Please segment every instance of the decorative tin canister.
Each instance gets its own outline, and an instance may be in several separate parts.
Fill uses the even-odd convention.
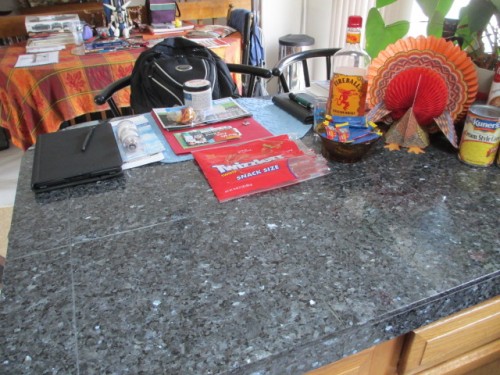
[[[500,141],[500,108],[486,105],[473,105],[470,108],[465,122],[460,144],[458,157],[463,162],[474,166],[485,167],[492,165],[494,163]]]
[[[185,82],[183,86],[184,98],[184,102],[186,106],[191,107],[196,111],[204,111],[212,108],[212,94],[211,85],[210,81],[202,79],[197,79]]]

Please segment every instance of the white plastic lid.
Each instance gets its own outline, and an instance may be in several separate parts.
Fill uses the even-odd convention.
[[[210,81],[202,79],[194,79],[196,80],[191,80],[184,83],[183,88],[185,90],[191,92],[197,92],[204,91],[210,88],[212,86],[211,85]]]

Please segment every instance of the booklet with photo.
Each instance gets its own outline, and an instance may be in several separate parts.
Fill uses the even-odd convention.
[[[188,130],[169,131],[162,129],[163,135],[173,151],[176,155],[181,155],[190,153],[194,150],[217,147],[221,144],[236,144],[273,135],[253,118],[249,117],[244,119],[236,119],[216,125],[213,124]]]
[[[202,115],[198,114],[189,107],[182,106],[178,107],[160,108],[154,108],[151,112],[153,117],[162,128],[171,131],[191,128],[208,124],[222,122],[252,116],[250,112],[238,104],[233,98],[228,97],[215,100],[213,102],[212,108]]]
[[[188,131],[176,133],[174,135],[179,143],[185,148],[196,147],[202,145],[215,144],[230,141],[228,140],[238,139],[242,136],[239,130],[230,126],[216,126],[212,127],[206,127]]]

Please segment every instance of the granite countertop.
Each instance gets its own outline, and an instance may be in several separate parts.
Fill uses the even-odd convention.
[[[171,165],[159,164],[128,170],[122,178],[36,195],[29,189],[33,151],[27,151],[22,162],[8,251],[0,313],[1,321],[0,372],[4,374],[40,373],[89,374],[300,374],[407,332],[499,294],[499,247],[500,168],[473,168],[462,163],[448,150],[432,146],[422,155],[386,151],[379,143],[367,158],[356,164],[331,164],[333,174],[296,185],[219,204],[202,174],[192,160]]]

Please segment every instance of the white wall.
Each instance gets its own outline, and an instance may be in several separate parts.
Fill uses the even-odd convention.
[[[19,7],[17,0],[2,0],[0,7],[0,10],[4,11],[9,10],[17,10]]]
[[[315,38],[315,43],[310,48],[342,47],[345,39],[345,31],[348,15],[358,14],[366,18],[367,12],[361,12],[362,9],[368,9],[376,0],[261,0],[261,24],[264,31],[264,44],[266,52],[266,66],[271,68],[277,63],[279,55],[279,37],[289,34],[305,34]],[[324,79],[323,67],[324,63],[314,61],[311,75],[313,79]],[[268,89],[272,93],[276,92],[277,81],[273,79],[270,83]],[[332,25],[333,20],[336,16],[343,20],[342,25]],[[332,29],[341,34],[332,36]],[[322,71],[319,75],[315,73]]]
[[[315,43],[311,48],[341,47],[344,45],[346,24],[349,15],[361,15],[365,21],[370,8],[375,5],[376,0],[261,0],[261,22],[264,34],[264,44],[266,52],[266,66],[271,68],[277,63],[279,54],[279,38],[287,34],[307,34],[315,39]],[[414,0],[400,0],[386,7],[382,8],[381,12],[387,25],[400,20],[412,20],[412,14],[418,6]],[[324,79],[324,63],[316,60],[312,65],[312,79]],[[276,80],[272,80],[269,86],[269,90],[272,94],[276,88]]]

